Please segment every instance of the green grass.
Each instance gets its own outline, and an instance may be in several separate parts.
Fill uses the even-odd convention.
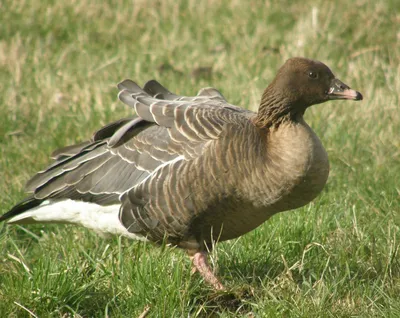
[[[316,106],[306,112],[306,119],[320,137],[328,152],[331,164],[331,174],[325,190],[314,202],[299,210],[278,215],[256,230],[234,241],[219,244],[213,254],[218,274],[233,294],[226,295],[213,291],[196,275],[190,275],[190,261],[181,251],[117,238],[105,239],[83,229],[65,226],[0,226],[0,317],[137,317],[150,305],[148,317],[242,317],[400,317],[400,110],[399,103],[400,81],[400,6],[398,0],[376,1],[300,1],[176,1],[108,1],[100,5],[97,1],[85,0],[73,2],[6,0],[0,3],[0,146],[1,213],[5,212],[24,196],[22,187],[30,175],[47,165],[50,152],[58,147],[87,139],[98,128],[110,121],[131,114],[131,110],[116,100],[116,82],[129,77],[140,83],[155,78],[172,90],[184,94],[193,94],[203,86],[217,86],[231,103],[256,109],[263,89],[286,58],[293,56],[305,56],[326,62],[341,80],[363,93],[365,99],[362,103],[334,102]],[[199,73],[199,67],[213,67],[211,72]]]

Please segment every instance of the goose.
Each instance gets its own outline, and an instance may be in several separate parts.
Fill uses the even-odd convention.
[[[207,257],[215,243],[237,238],[258,227],[276,213],[301,207],[309,203],[322,191],[329,174],[328,156],[321,142],[302,117],[309,106],[332,100],[362,100],[362,95],[340,81],[325,64],[311,59],[296,57],[288,60],[281,66],[272,82],[264,91],[257,113],[229,104],[220,92],[213,88],[204,88],[194,97],[180,96],[172,93],[155,80],[148,81],[142,88],[129,79],[118,84],[120,100],[135,110],[136,116],[120,119],[105,126],[96,132],[90,140],[57,150],[52,155],[54,161],[27,182],[26,189],[29,195],[3,215],[0,220],[12,224],[47,223],[62,223],[80,225],[104,234],[113,234],[160,244],[165,243],[185,250],[192,261],[193,270],[199,272],[205,281],[218,290],[226,289],[208,264]]]

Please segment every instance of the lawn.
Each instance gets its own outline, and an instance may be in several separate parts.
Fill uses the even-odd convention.
[[[146,311],[151,317],[400,317],[400,4],[397,0],[321,1],[192,1],[177,0],[155,1],[107,1],[102,4],[92,0],[64,2],[45,0],[19,1],[3,0],[0,4],[0,203],[0,214],[4,213],[24,197],[23,186],[30,176],[49,162],[49,155],[55,148],[86,140],[98,128],[113,120],[130,115],[133,111],[117,100],[116,83],[128,77],[142,84],[153,77],[175,92],[193,96],[201,87],[212,86],[218,88],[231,103],[256,110],[263,90],[286,59],[293,56],[303,56],[324,61],[341,80],[364,95],[363,102],[332,102],[315,106],[307,111],[305,118],[323,142],[330,159],[331,171],[327,186],[318,198],[303,208],[277,215],[258,229],[236,240],[219,244],[212,255],[212,261],[228,292],[214,292],[199,276],[190,274],[190,260],[181,250],[117,238],[104,238],[84,229],[62,225],[0,226],[0,317],[136,317]]]

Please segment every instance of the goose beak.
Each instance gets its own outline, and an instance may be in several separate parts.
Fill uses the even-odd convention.
[[[363,98],[362,94],[361,93],[357,91],[352,89],[338,79],[334,78],[331,83],[330,89],[329,90],[327,94],[329,100],[345,99],[348,100],[362,100]]]

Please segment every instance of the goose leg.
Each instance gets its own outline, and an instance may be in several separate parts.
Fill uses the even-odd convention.
[[[192,256],[190,257],[192,261],[194,268],[193,266],[192,272],[198,271],[200,275],[204,278],[206,282],[210,284],[217,290],[225,290],[225,288],[222,284],[214,274],[211,269],[207,259],[207,253],[205,252],[197,252]]]

